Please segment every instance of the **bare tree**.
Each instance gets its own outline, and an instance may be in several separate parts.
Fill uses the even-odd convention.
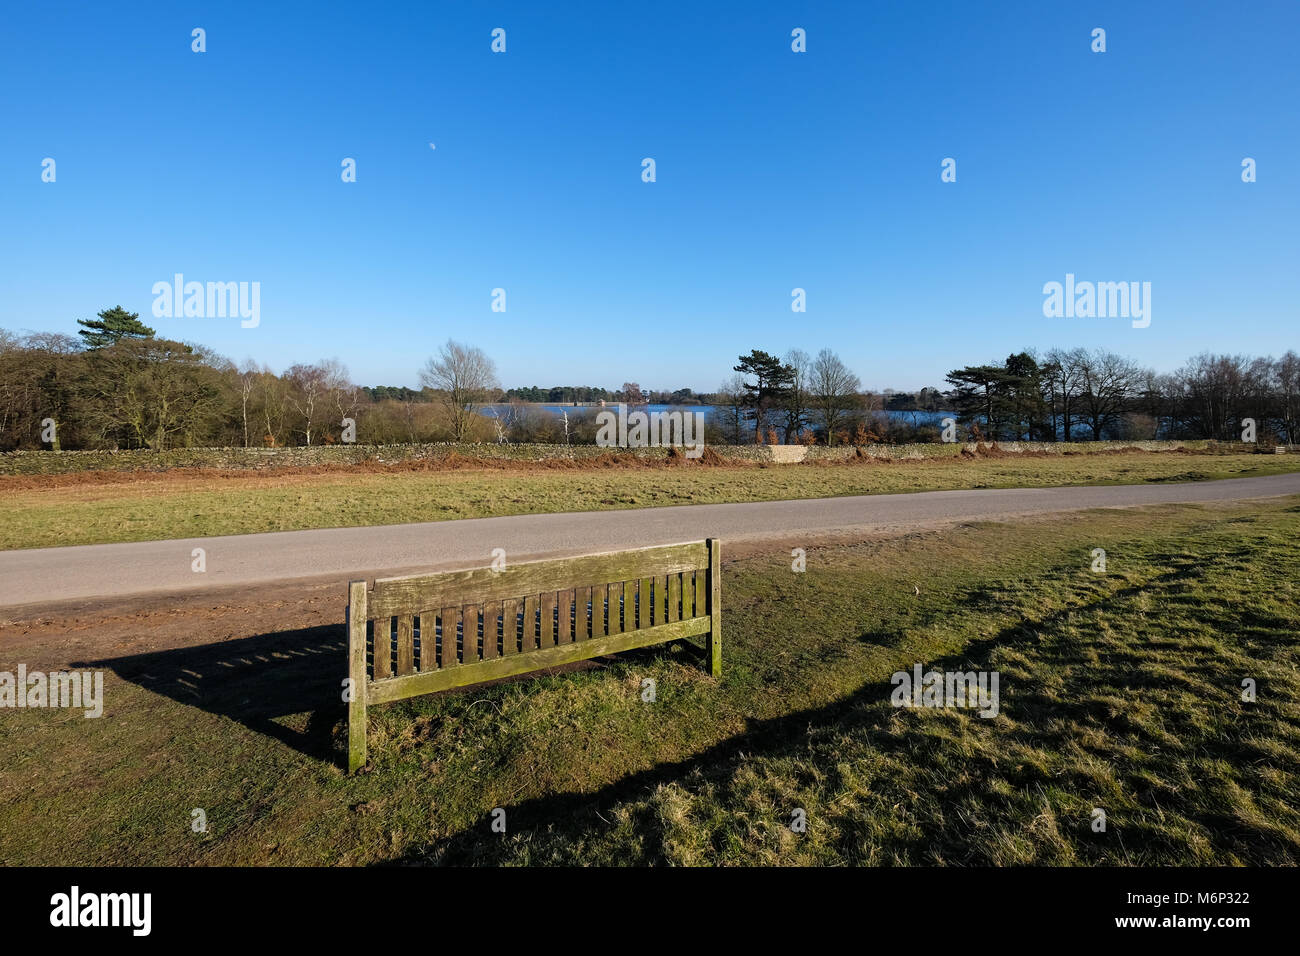
[[[810,405],[809,382],[811,375],[811,360],[807,353],[797,348],[788,351],[783,361],[793,371],[786,397],[784,431],[783,442],[789,444],[801,432],[807,423],[807,417]]]
[[[1202,437],[1221,440],[1231,440],[1238,436],[1239,419],[1247,415],[1247,409],[1258,389],[1252,380],[1260,369],[1245,356],[1219,355],[1204,353],[1195,357],[1173,375],[1176,389],[1173,413],[1175,419],[1185,432]]]
[[[826,430],[828,446],[834,444],[836,432],[846,422],[847,416],[858,406],[858,396],[861,386],[858,376],[852,373],[832,350],[823,347],[812,364],[808,387],[811,397],[811,405],[818,413]]]
[[[1104,429],[1115,427],[1142,377],[1142,370],[1132,361],[1109,351],[1099,349],[1080,356],[1079,379],[1081,390],[1078,401],[1082,410],[1082,419],[1091,427],[1093,440],[1101,440]]]
[[[723,444],[742,444],[747,397],[744,387],[744,377],[739,374],[734,374],[718,387],[717,398],[725,413],[720,426]]]
[[[257,389],[260,371],[256,363],[250,357],[238,371],[238,382],[241,406],[241,416],[244,445],[245,449],[250,446],[249,423],[250,407]]]
[[[306,445],[310,446],[328,393],[329,371],[321,364],[297,364],[286,370],[284,377],[290,384],[288,400],[299,416],[299,429],[304,435]]]
[[[1296,444],[1300,435],[1300,358],[1295,351],[1289,351],[1273,364],[1273,381],[1279,404],[1279,416],[1286,442],[1290,444]]]
[[[275,375],[265,364],[260,370],[257,377],[258,400],[261,408],[261,415],[265,425],[265,429],[263,442],[275,447],[283,444],[281,437],[284,431],[288,408],[289,384],[285,379]]]
[[[1046,397],[1052,410],[1053,435],[1060,434],[1062,440],[1067,442],[1072,440],[1071,430],[1080,415],[1079,408],[1080,397],[1083,389],[1083,370],[1089,363],[1087,350],[1077,348],[1072,350],[1054,349],[1048,352],[1044,358],[1044,377],[1048,393]]]
[[[320,363],[325,375],[325,385],[329,399],[337,414],[335,425],[341,429],[344,418],[351,418],[355,421],[361,398],[361,390],[351,381],[350,374],[345,366],[335,358]]]
[[[480,349],[463,345],[449,339],[436,357],[430,357],[420,373],[421,384],[434,390],[449,412],[454,440],[458,442],[465,441],[472,423],[475,406],[485,403],[493,390],[499,388],[494,362]]]

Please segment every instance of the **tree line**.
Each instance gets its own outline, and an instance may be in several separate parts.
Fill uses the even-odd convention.
[[[1241,441],[1245,422],[1254,421],[1258,438],[1295,444],[1300,436],[1300,356],[1290,350],[1280,358],[1202,353],[1169,374],[1161,374],[1111,351],[1078,349],[1054,349],[1040,356],[1028,351],[1010,355],[1002,363],[966,367],[949,372],[950,402],[962,420],[995,438],[1051,441],[1166,438]]]
[[[346,422],[354,422],[355,441],[375,444],[442,441],[595,442],[595,408],[577,407],[552,414],[534,404],[611,403],[712,406],[705,437],[711,443],[818,443],[830,445],[939,440],[938,413],[951,413],[968,437],[1038,440],[1177,438],[1239,439],[1243,418],[1255,419],[1261,440],[1300,441],[1300,359],[1293,350],[1278,359],[1202,354],[1172,373],[1159,374],[1108,351],[1075,349],[1017,353],[1000,362],[954,369],[946,375],[947,389],[928,387],[914,393],[869,391],[831,348],[812,356],[796,348],[781,356],[757,349],[741,356],[715,393],[646,389],[630,381],[618,389],[561,386],[502,389],[493,360],[478,348],[449,341],[419,369],[419,387],[354,385],[346,367],[334,359],[296,364],[279,373],[250,360],[240,366],[200,345],[160,338],[134,314],[117,306],[78,322],[77,334],[0,332],[0,450],[317,445],[350,440]]]
[[[862,444],[880,441],[937,441],[942,421],[896,414],[903,411],[949,412],[965,438],[1036,441],[1184,439],[1242,440],[1251,421],[1257,441],[1295,443],[1300,439],[1300,356],[1290,350],[1280,358],[1202,353],[1171,373],[1161,374],[1112,351],[1078,349],[1012,353],[1001,363],[966,366],[947,373],[948,391],[925,388],[914,394],[864,392],[857,377],[830,348],[813,357],[797,348],[780,357],[758,349],[741,356],[718,393],[725,412],[721,428],[723,440],[779,443]]]

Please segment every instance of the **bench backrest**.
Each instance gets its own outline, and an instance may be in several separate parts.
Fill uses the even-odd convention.
[[[720,542],[709,540],[571,558],[509,564],[500,569],[488,568],[380,579],[369,589],[365,581],[350,582],[348,611],[350,700],[349,709],[349,771],[365,764],[365,710],[367,706],[542,669],[680,638],[706,636],[710,672],[717,675],[721,667]]]

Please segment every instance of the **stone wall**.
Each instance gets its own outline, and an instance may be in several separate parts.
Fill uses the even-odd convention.
[[[610,449],[587,445],[433,443],[398,445],[336,445],[276,448],[198,448],[165,450],[79,451],[19,451],[0,454],[0,475],[37,475],[99,470],[122,471],[158,471],[176,468],[263,469],[331,464],[391,463],[445,460],[452,457],[526,461],[557,459],[588,460],[611,454],[633,455],[652,460],[663,460],[669,454],[665,448]],[[862,456],[893,460],[955,457],[976,445],[934,443],[902,445],[875,444],[861,447],[710,445],[707,451],[727,461],[787,464],[808,461],[841,461]],[[1004,442],[995,447],[1006,452],[1087,453],[1136,448],[1146,451],[1195,450],[1253,450],[1254,446],[1227,446],[1201,441],[1116,441],[1056,443]]]
[[[914,460],[919,459],[957,457],[964,451],[975,452],[981,447],[975,443],[924,443],[899,445],[877,444],[855,447],[834,447],[814,446],[807,448],[807,454],[792,461],[844,460],[862,456],[892,460]],[[1135,449],[1154,452],[1181,450],[1205,451],[1212,443],[1202,440],[1176,441],[1133,441],[1061,442],[1000,442],[982,446],[1010,453],[1082,454]],[[1238,450],[1251,451],[1253,446],[1243,446]]]

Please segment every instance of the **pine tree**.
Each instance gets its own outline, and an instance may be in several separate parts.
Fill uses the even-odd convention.
[[[752,350],[748,356],[739,356],[739,364],[732,369],[743,374],[756,376],[757,384],[744,382],[745,405],[752,410],[755,424],[755,444],[762,444],[766,411],[785,402],[795,377],[795,370],[775,356],[761,350]]]
[[[77,320],[77,324],[85,327],[78,331],[88,349],[97,349],[113,345],[123,337],[148,338],[153,337],[156,331],[140,322],[138,313],[129,313],[119,305],[112,308],[100,311],[98,320]]]

